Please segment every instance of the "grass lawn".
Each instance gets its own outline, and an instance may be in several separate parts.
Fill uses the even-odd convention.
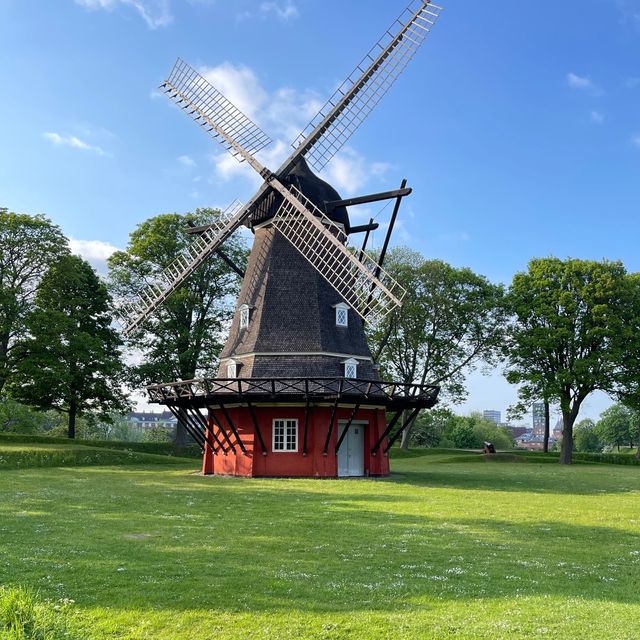
[[[531,462],[481,462],[479,455],[440,453],[394,459],[392,480],[377,481],[246,480],[195,476],[197,462],[174,459],[164,465],[129,458],[126,466],[78,466],[3,469],[0,465],[0,584],[25,587],[53,602],[71,598],[70,622],[80,638],[177,639],[335,639],[478,638],[637,639],[640,604],[640,468],[586,464],[569,467]],[[8,445],[0,445],[1,458]]]

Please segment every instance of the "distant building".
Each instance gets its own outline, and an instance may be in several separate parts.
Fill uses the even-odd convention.
[[[513,436],[515,440],[518,440],[524,436],[528,435],[532,435],[531,430],[526,427],[519,427],[507,425],[503,425],[511,431]]]
[[[544,402],[534,402],[532,406],[532,418],[533,434],[537,436],[540,435],[540,436],[544,435],[545,425],[545,413]]]
[[[161,412],[132,412],[127,415],[127,422],[135,429],[142,431],[156,427],[160,427],[168,429],[175,429],[177,421],[173,414],[169,411]]]
[[[501,412],[493,410],[484,410],[483,413],[483,418],[492,421],[498,425],[501,423]]]

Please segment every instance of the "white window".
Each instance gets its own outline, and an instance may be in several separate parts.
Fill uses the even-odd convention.
[[[234,361],[232,361],[228,363],[227,368],[227,378],[236,378],[237,376],[237,363]]]
[[[355,379],[357,378],[358,363],[355,359],[351,359],[344,362],[344,378]]]
[[[298,419],[277,419],[273,421],[272,448],[273,452],[298,452]]]
[[[344,327],[348,327],[348,305],[341,303],[335,306],[336,314],[336,326]]]
[[[250,314],[250,310],[248,305],[245,304],[240,307],[240,329],[244,329],[248,328],[249,324]]]

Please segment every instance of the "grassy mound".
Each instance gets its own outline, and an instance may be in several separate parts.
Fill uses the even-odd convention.
[[[200,448],[195,444],[177,452],[172,443],[138,442],[125,442],[109,440],[102,441],[98,440],[70,440],[66,438],[52,437],[41,434],[26,434],[0,433],[0,446],[4,443],[27,443],[38,444],[83,445],[102,448],[123,450],[160,455],[177,455],[190,458],[201,458]]]
[[[21,469],[39,467],[96,466],[147,465],[194,465],[194,460],[162,455],[156,455],[127,450],[109,449],[66,442],[65,444],[52,444],[26,443],[18,441],[5,441],[0,441],[0,470],[7,469]]]

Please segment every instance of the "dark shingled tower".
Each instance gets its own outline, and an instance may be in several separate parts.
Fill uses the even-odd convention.
[[[266,206],[252,221],[255,238],[229,336],[221,355],[220,377],[228,377],[229,364],[236,365],[238,377],[268,378],[289,377],[339,377],[344,375],[346,360],[356,359],[358,379],[377,380],[370,350],[366,341],[362,319],[351,309],[346,310],[348,317],[347,326],[336,325],[336,306],[346,304],[338,293],[298,251],[269,222],[277,210],[277,205],[269,210]],[[327,183],[314,174],[301,158],[286,182],[292,183],[322,211],[326,203],[340,200],[338,193]],[[329,217],[348,231],[349,217],[345,207],[337,207]],[[246,305],[249,316],[248,326],[241,329],[241,308]]]

